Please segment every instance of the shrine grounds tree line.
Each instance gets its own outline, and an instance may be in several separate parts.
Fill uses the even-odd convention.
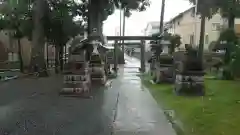
[[[227,18],[228,22],[228,28],[223,30],[222,31],[219,38],[217,42],[218,44],[222,41],[226,41],[227,43],[224,48],[226,52],[224,57],[225,57],[223,61],[224,65],[223,70],[224,70],[223,74],[223,78],[226,79],[233,79],[236,77],[233,75],[239,75],[239,71],[237,70],[240,66],[240,59],[239,54],[240,50],[239,45],[236,34],[234,30],[235,22],[235,18],[240,17],[240,0],[198,0],[197,12],[201,17],[201,27],[199,47],[200,47],[200,51],[199,53],[202,54],[201,49],[202,51],[201,46],[203,49],[204,39],[205,19],[210,19],[214,14],[219,13],[223,16],[221,17]],[[191,3],[196,4],[196,0],[189,0]]]
[[[0,4],[0,30],[6,30],[11,31],[12,35],[11,36],[18,40],[18,47],[21,48],[21,44],[20,39],[26,36],[32,43],[31,63],[29,67],[30,70],[32,65],[38,64],[41,69],[46,70],[46,65],[44,57],[44,48],[45,43],[50,43],[56,46],[56,61],[55,63],[57,67],[63,67],[63,48],[70,39],[84,32],[84,26],[87,22],[88,18],[88,1],[84,0],[77,1],[73,0],[7,0],[3,0]],[[114,13],[115,9],[124,6],[126,9],[126,16],[130,16],[132,10],[143,11],[147,8],[150,4],[149,0],[91,0],[91,4],[99,6],[91,12],[101,12],[101,21],[97,23],[102,23],[102,21],[106,20],[108,16]],[[21,55],[21,51],[19,51],[19,56],[20,68],[22,72],[24,69]],[[102,25],[101,25],[100,29],[102,29]]]

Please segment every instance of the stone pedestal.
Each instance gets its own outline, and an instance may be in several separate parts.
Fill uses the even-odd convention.
[[[176,72],[176,77],[174,87],[174,91],[175,91],[177,95],[194,95],[201,96],[205,94],[204,89],[204,72],[198,71],[189,71],[184,73],[178,72]]]
[[[64,74],[63,83],[63,87],[61,91],[60,90],[60,94],[75,95],[85,95],[90,93],[91,86],[91,82],[89,68],[89,63],[90,62],[86,61],[86,52],[87,51],[83,50],[77,53],[71,54],[69,58],[69,61],[66,65],[65,63],[63,74]]]
[[[173,71],[174,71],[173,66],[173,60],[171,55],[160,55],[160,57],[158,61],[155,65],[156,75],[157,76],[156,83],[172,83],[174,82]]]
[[[105,65],[103,64],[105,64],[101,58],[100,55],[96,54],[93,54],[91,57],[90,62],[91,68],[90,66],[91,74],[91,80],[93,84],[99,84],[104,85],[107,79],[105,72],[105,67],[104,69]]]
[[[197,53],[198,51],[197,50],[186,45],[186,52],[181,52],[175,53],[174,58],[175,74],[175,84],[174,91],[179,95],[189,95],[202,96],[205,94],[204,89],[204,72],[202,59],[198,57]]]

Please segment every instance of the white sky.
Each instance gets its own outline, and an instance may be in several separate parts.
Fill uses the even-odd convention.
[[[151,5],[146,11],[142,12],[132,12],[134,13],[130,16],[131,17],[126,19],[126,23],[125,27],[126,27],[125,31],[125,35],[130,35],[128,36],[137,35],[143,35],[143,30],[146,26],[148,22],[155,21],[160,21],[161,3],[163,1],[159,0],[149,0],[151,1]],[[164,21],[168,21],[169,20],[180,13],[187,9],[191,7],[191,5],[188,0],[166,0],[165,7],[165,12]],[[104,22],[103,31],[103,32],[106,36],[111,35],[115,35],[115,32],[116,28],[120,26],[120,15],[119,10],[116,10],[114,14],[108,17],[108,19]]]

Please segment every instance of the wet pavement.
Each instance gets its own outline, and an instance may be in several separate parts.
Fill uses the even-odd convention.
[[[58,92],[61,88],[62,80],[62,76],[53,76],[48,78],[34,79],[22,79],[5,82],[0,84],[0,135],[112,135],[110,134],[120,135],[175,135],[173,130],[160,109],[146,88],[142,86],[140,78],[137,75],[140,62],[137,59],[126,57],[126,64],[120,67],[118,78],[112,81],[111,85],[108,88],[95,90],[92,99],[87,99],[59,96]]]
[[[126,61],[126,65],[124,65],[124,68],[119,68],[121,69],[119,75],[118,81],[119,95],[117,109],[117,115],[114,124],[115,125],[114,129],[115,135],[176,135],[171,125],[167,120],[164,114],[163,110],[161,110],[147,89],[142,85],[140,77],[138,75],[138,70],[140,63],[138,59],[126,56],[125,57]]]
[[[115,109],[118,92],[117,91],[101,90],[95,92],[92,99],[85,99],[59,96],[58,93],[61,87],[61,75],[48,78],[43,78],[38,80],[32,79],[23,79],[15,80],[0,84],[0,131],[0,135],[110,135],[112,131],[113,111]]]

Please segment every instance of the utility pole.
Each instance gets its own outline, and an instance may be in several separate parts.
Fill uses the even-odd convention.
[[[120,12],[120,36],[122,36],[122,6],[120,2],[120,10],[119,8]],[[121,44],[121,41],[120,42]]]
[[[90,27],[91,23],[90,25],[91,21],[90,23],[91,18],[90,20],[92,10],[91,12],[91,0],[88,1],[88,7],[87,5],[88,10],[87,17],[88,15],[87,26],[87,32],[88,34],[86,35],[90,36],[91,32],[91,25]]]
[[[123,31],[122,35],[125,36],[125,22],[126,16],[125,18],[126,11],[126,7],[123,7]],[[125,49],[124,44],[124,39],[122,42],[122,48],[123,54],[125,50],[123,49]],[[123,57],[124,59],[124,54]]]
[[[163,31],[163,26],[164,28],[163,24],[164,25],[163,23],[164,19],[165,5],[165,0],[162,0],[161,12],[160,19],[160,27],[159,29],[160,35]]]

